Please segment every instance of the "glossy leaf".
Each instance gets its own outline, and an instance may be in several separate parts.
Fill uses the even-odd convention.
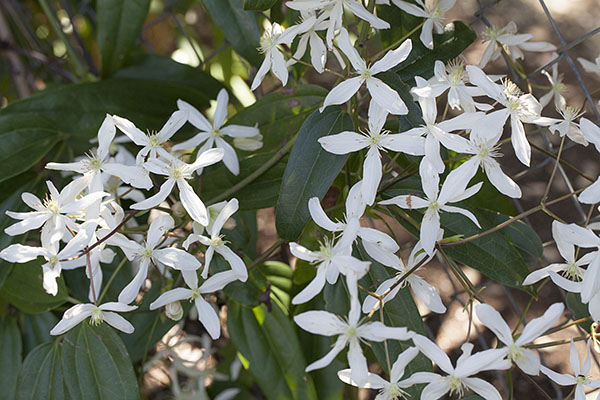
[[[269,9],[276,4],[278,0],[244,0],[244,9],[247,10],[257,10],[264,11]]]
[[[55,338],[49,334],[51,330],[58,322],[58,318],[51,312],[46,312],[39,314],[23,314],[23,333],[25,355],[41,344],[50,342]]]
[[[22,118],[40,115],[52,121],[61,132],[68,133],[71,138],[79,138],[89,148],[88,139],[96,135],[101,124],[107,113],[123,116],[132,121],[142,130],[159,130],[177,108],[176,101],[180,98],[199,107],[208,105],[207,96],[200,91],[188,85],[166,82],[132,79],[110,79],[98,82],[66,85],[41,91],[23,100],[14,102],[0,111],[0,127],[5,121],[17,115]]]
[[[22,360],[22,345],[21,334],[15,319],[11,317],[5,317],[0,319],[0,387],[2,391],[2,398],[10,400],[14,399],[16,387],[17,379]]]
[[[61,362],[61,349],[56,341],[39,345],[28,354],[25,360],[18,378],[17,387],[17,400],[60,400],[69,399],[63,380],[64,378]]]
[[[335,107],[329,107],[322,113],[315,111],[305,122],[299,132],[288,163],[282,183],[277,206],[276,225],[279,236],[287,240],[292,241],[298,237],[309,220],[308,201],[311,197],[323,197],[342,168],[348,156],[344,155],[335,155],[324,150],[317,140],[321,137],[334,134],[353,129],[353,125],[349,116]]]
[[[102,61],[102,75],[106,77],[110,76],[119,69],[136,40],[139,36],[148,12],[150,4],[150,0],[130,0],[126,1],[118,0],[97,0],[97,39]]]
[[[0,148],[0,182],[4,181],[26,171],[38,163],[58,141],[60,136],[58,131],[50,120],[38,115],[10,115],[0,119],[0,140],[2,140],[2,145]]]
[[[132,60],[114,75],[115,78],[127,79],[146,80],[170,83],[186,86],[198,90],[198,94],[204,96],[203,103],[194,105],[198,107],[204,107],[208,105],[212,99],[216,99],[219,91],[224,86],[209,74],[200,69],[179,63],[168,57],[147,54],[130,58]]]
[[[68,372],[65,376],[65,381],[70,397],[76,400],[81,399],[89,400],[98,399],[138,399],[138,389],[137,382],[130,359],[125,346],[114,330],[105,323],[95,326],[89,325],[88,322],[83,322],[68,332],[63,343],[62,352],[62,362],[63,370]]]
[[[307,365],[302,354],[298,338],[292,323],[280,308],[275,303],[270,313],[264,304],[253,308],[246,307],[231,299],[228,303],[228,316],[227,320],[229,333],[234,344],[249,364],[249,368],[267,399],[316,399],[317,395],[312,379],[304,370]]]
[[[41,259],[22,264],[17,264],[7,278],[3,286],[0,290],[0,297],[13,305],[25,313],[34,314],[45,312],[55,308],[66,302],[68,296],[68,292],[62,276],[57,279],[58,291],[56,297],[46,293],[42,285],[42,276]]]
[[[573,314],[573,320],[577,320],[591,316],[590,315],[588,305],[582,303],[580,294],[568,292],[565,299],[566,300],[566,304],[569,309]],[[578,324],[586,331],[590,331],[593,321],[588,320]]]
[[[457,57],[476,40],[477,36],[470,26],[460,21],[455,21],[448,25],[443,33],[433,35],[434,45],[433,51],[427,48],[421,43],[418,37],[418,33],[412,37],[412,51],[407,59],[393,69],[405,83],[417,76],[427,79],[433,76],[433,70],[436,59],[446,63]]]
[[[260,45],[259,41],[260,33],[254,12],[243,10],[243,0],[203,0],[203,3],[215,24],[223,33],[228,42],[232,45],[233,49],[252,64],[257,67],[262,63],[262,58],[257,49]]]

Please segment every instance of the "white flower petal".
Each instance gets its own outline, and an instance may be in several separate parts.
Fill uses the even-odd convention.
[[[50,332],[51,335],[55,336],[60,335],[66,332],[71,329],[91,315],[93,311],[96,307],[92,304],[78,304],[68,309],[63,315],[63,318],[54,326]]]
[[[487,400],[503,400],[497,389],[491,384],[479,378],[463,378],[462,381],[467,387]]]
[[[186,180],[182,179],[178,179],[176,182],[180,192],[180,199],[183,206],[193,220],[205,226],[209,223],[208,213],[204,204]]]
[[[310,364],[306,367],[305,372],[308,372],[328,366],[333,360],[344,348],[346,346],[347,340],[345,336],[341,335],[337,339],[334,346],[326,355],[321,358]]]
[[[133,333],[135,329],[133,325],[123,317],[118,314],[111,312],[103,312],[103,317],[104,321],[113,327],[125,333],[129,334]]]
[[[180,249],[173,248],[155,249],[153,253],[156,260],[165,265],[178,270],[191,270],[193,271],[201,268],[201,263],[192,255]]]
[[[344,323],[335,315],[325,311],[308,311],[294,316],[294,321],[303,329],[311,333],[320,335],[331,336],[343,333],[348,326]]]
[[[543,315],[530,321],[525,327],[520,337],[516,340],[516,344],[520,346],[524,345],[533,341],[547,330],[558,321],[564,310],[564,303],[553,303],[546,311]]]
[[[312,299],[322,291],[325,285],[326,279],[326,269],[318,266],[315,278],[295,296],[292,300],[292,304],[302,304],[307,302]]]
[[[372,98],[380,107],[395,115],[404,115],[408,114],[408,109],[398,93],[384,82],[377,78],[371,77],[366,80],[366,86]]]
[[[421,335],[415,335],[412,340],[422,353],[428,358],[437,364],[440,369],[449,374],[453,374],[454,369],[447,355],[434,343],[427,338]]]
[[[247,281],[248,276],[248,272],[245,264],[241,258],[227,246],[218,246],[215,250],[229,263],[232,269],[235,273],[238,279],[243,282]]]
[[[206,132],[210,132],[213,128],[209,121],[194,107],[190,104],[180,99],[177,101],[177,105],[180,110],[184,110],[188,112],[188,118],[190,123],[194,126],[202,131]]]
[[[201,297],[195,298],[195,305],[198,312],[198,318],[214,341],[220,337],[220,323],[219,318],[217,313],[212,306]]]
[[[159,205],[168,197],[172,190],[175,184],[175,179],[167,179],[161,186],[158,193],[148,198],[143,201],[133,204],[130,208],[136,210],[146,210],[155,207]]]
[[[476,314],[482,324],[492,331],[498,338],[499,340],[507,346],[513,344],[513,337],[510,329],[498,311],[488,304],[480,304],[475,307]]]
[[[324,149],[328,152],[339,155],[347,154],[353,152],[363,149],[369,146],[369,140],[364,136],[354,132],[346,131],[338,134],[330,135],[319,138],[318,141]]]
[[[410,39],[406,39],[397,49],[387,52],[385,56],[381,59],[373,64],[369,70],[373,74],[377,74],[381,72],[387,71],[393,68],[406,59],[410,53],[412,49],[412,43]]]
[[[318,197],[314,197],[309,199],[308,206],[309,212],[313,220],[317,225],[326,230],[331,232],[335,232],[341,230],[341,227],[336,223],[331,220],[326,214],[321,205]]]
[[[353,78],[347,79],[343,81],[331,90],[327,95],[325,99],[323,104],[320,109],[321,113],[327,106],[334,105],[342,104],[346,103],[350,98],[356,94],[364,82],[364,78],[358,76]]]

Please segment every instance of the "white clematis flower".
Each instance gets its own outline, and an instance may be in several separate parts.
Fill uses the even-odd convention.
[[[563,75],[558,73],[558,63],[552,64],[551,74],[544,70],[542,72],[547,78],[551,86],[550,91],[541,97],[539,101],[542,107],[546,107],[553,98],[556,110],[563,110],[566,106],[566,101],[563,94],[566,90],[566,86],[563,82]],[[553,53],[552,58],[558,57],[558,53]]]
[[[102,176],[103,174],[117,177],[124,182],[136,188],[149,189],[153,186],[152,181],[146,171],[136,166],[131,166],[110,161],[110,145],[116,133],[115,120],[107,114],[98,132],[98,139],[99,145],[96,154],[91,153],[85,159],[71,163],[61,163],[51,162],[46,165],[47,169],[76,172],[82,174],[87,182],[90,192],[100,192],[104,190],[103,183],[106,179]]]
[[[426,89],[428,84],[423,78],[417,76],[415,79],[417,84],[416,88],[410,90],[419,97],[417,100],[420,106],[422,113],[423,125],[410,129],[402,134],[425,136],[424,152],[425,158],[435,169],[438,173],[442,173],[446,167],[440,154],[440,143],[449,149],[456,140],[461,140],[458,135],[449,133],[457,130],[470,129],[476,120],[480,119],[482,113],[463,113],[451,119],[440,122],[436,122],[438,112],[435,97],[427,96],[423,97],[417,94],[423,89]]]
[[[562,119],[551,119],[555,122],[548,127],[548,128],[552,134],[559,133],[560,137],[566,136],[573,141],[584,146],[589,144],[585,136],[578,123],[573,121],[578,118],[583,114],[580,109],[566,105],[558,110],[563,118]]]
[[[351,256],[352,250],[350,246],[345,246],[342,240],[338,241],[335,245],[330,241],[326,239],[320,246],[319,251],[312,251],[297,243],[293,242],[289,244],[290,252],[296,257],[315,265],[316,271],[316,275],[310,283],[292,299],[292,304],[302,304],[307,302],[313,298],[322,291],[326,283],[335,284],[339,276],[340,272],[345,275],[351,270],[358,275],[364,275],[370,266],[369,262],[359,260]]]
[[[171,156],[166,159],[168,163],[157,158],[153,158],[144,164],[147,169],[154,174],[167,176],[168,178],[161,186],[158,193],[141,202],[133,204],[131,208],[135,210],[146,210],[157,206],[163,202],[169,195],[176,184],[180,193],[181,203],[192,219],[203,225],[208,225],[208,216],[206,208],[204,204],[187,181],[193,178],[193,173],[199,169],[216,163],[222,160],[224,153],[223,149],[218,148],[207,150],[200,154],[192,164],[188,164]]]
[[[308,25],[310,26],[306,32],[301,35],[296,51],[286,65],[289,66],[296,64],[297,60],[301,60],[305,53],[309,44],[310,44],[310,54],[311,62],[316,71],[320,74],[324,72],[327,59],[327,47],[317,32],[327,29],[330,23],[325,19],[329,16],[325,13],[323,13],[317,17],[312,12],[301,12],[302,21],[308,21]]]
[[[245,265],[242,259],[225,244],[221,231],[226,221],[239,209],[239,203],[237,199],[232,199],[222,208],[214,222],[207,227],[208,236],[193,233],[184,241],[183,246],[187,251],[189,245],[197,241],[208,247],[205,253],[204,267],[201,275],[205,280],[208,275],[210,263],[215,252],[221,255],[229,263],[239,280],[245,282],[249,276]]]
[[[212,293],[222,289],[228,284],[238,279],[237,275],[232,271],[226,271],[215,274],[198,286],[198,279],[196,271],[182,271],[183,278],[189,289],[185,288],[175,288],[164,293],[149,305],[150,310],[155,310],[161,307],[177,301],[188,300],[193,300],[197,311],[199,320],[204,326],[212,338],[216,340],[220,337],[220,324],[218,314],[210,304],[204,299],[202,295]]]
[[[386,381],[377,374],[368,373],[366,382],[360,385],[352,379],[352,373],[351,369],[345,369],[337,372],[339,379],[348,384],[362,388],[373,389],[381,389],[374,400],[396,400],[399,398],[408,398],[409,395],[403,390],[413,385],[407,379],[401,380],[407,366],[418,354],[419,350],[415,347],[410,347],[398,355],[397,359],[392,366],[390,374],[390,380]]]
[[[375,293],[380,296],[390,289],[400,279],[404,279],[402,283],[398,285],[382,298],[384,304],[394,299],[400,289],[408,285],[423,304],[432,311],[438,313],[445,313],[446,309],[435,287],[427,282],[414,271],[407,277],[402,277],[418,265],[422,263],[420,268],[428,263],[435,254],[435,250],[430,256],[425,252],[420,242],[417,243],[411,252],[406,265],[403,262],[400,258],[394,255],[396,262],[383,264],[398,271],[395,276],[382,282],[376,290]],[[364,301],[362,307],[363,313],[367,313],[380,308],[380,300],[372,296],[367,296]]]
[[[358,236],[360,237],[363,246],[368,255],[376,261],[382,263],[393,261],[394,254],[399,250],[399,246],[393,238],[387,234],[372,228],[360,226],[360,219],[365,212],[366,206],[362,196],[362,181],[359,181],[350,189],[345,202],[345,212],[344,221],[332,221],[327,215],[323,209],[318,198],[316,197],[309,199],[308,206],[311,217],[318,226],[332,233],[340,233],[340,242],[344,242],[343,246],[351,246]]]
[[[589,374],[591,367],[591,361],[590,346],[591,340],[588,340],[587,345],[587,355],[582,368],[580,364],[580,359],[573,341],[571,339],[570,350],[570,355],[569,359],[574,373],[574,375],[558,373],[544,366],[541,366],[541,372],[558,384],[562,386],[569,386],[576,385],[574,395],[574,400],[586,400],[586,395],[583,387],[588,387],[596,389],[600,388],[600,380],[593,380],[589,378]]]
[[[488,400],[503,400],[494,386],[480,378],[471,377],[480,372],[490,370],[500,370],[510,368],[510,361],[501,359],[506,355],[502,349],[491,349],[472,354],[473,344],[465,343],[461,346],[462,354],[458,359],[454,368],[449,358],[435,343],[420,335],[415,335],[413,341],[422,353],[436,364],[448,376],[443,376],[436,373],[426,372],[418,372],[412,375],[407,381],[412,384],[423,383],[428,383],[421,393],[421,399],[436,400],[442,397],[447,393],[456,394],[462,399],[465,389],[469,389]]]
[[[456,0],[424,0],[415,0],[418,6],[408,2],[400,0],[392,0],[393,5],[394,4],[405,12],[412,15],[426,19],[421,29],[420,39],[424,46],[430,49],[433,49],[433,28],[439,34],[443,33],[444,29],[442,23],[444,20],[444,14],[452,8],[454,7]]]
[[[327,45],[331,50],[333,47],[333,41],[336,31],[341,28],[343,31],[343,14],[345,6],[357,17],[366,21],[375,29],[386,29],[390,28],[390,24],[374,15],[367,10],[360,1],[354,0],[292,0],[285,3],[287,7],[302,12],[317,11],[322,10],[322,15],[328,16],[328,23],[326,37]]]
[[[445,66],[442,61],[436,60],[434,66],[434,75],[425,86],[413,88],[411,91],[419,97],[432,97],[437,98],[448,89],[448,103],[452,109],[460,109],[470,113],[480,110],[485,111],[492,109],[491,105],[474,101],[473,97],[485,95],[484,91],[477,87],[466,85],[468,76],[466,71],[464,62],[459,59],[450,62]]]
[[[492,114],[498,113],[498,126],[486,127],[495,131],[502,128],[509,117],[511,122],[511,141],[517,157],[524,165],[530,166],[531,148],[527,139],[523,123],[531,123],[541,125],[549,125],[553,123],[553,119],[543,118],[540,115],[542,107],[538,101],[530,94],[523,94],[521,91],[514,83],[507,79],[504,80],[502,85],[495,84],[480,68],[474,66],[467,66],[470,82],[479,87],[486,92],[487,96],[495,100],[506,108],[493,112]],[[478,123],[486,123],[486,121],[481,119]]]
[[[368,377],[368,369],[367,362],[360,345],[360,340],[368,340],[379,342],[389,339],[402,340],[410,340],[414,334],[403,327],[388,327],[378,321],[365,323],[360,322],[360,305],[357,298],[351,295],[350,301],[351,307],[346,321],[336,315],[323,311],[310,311],[299,314],[294,317],[294,321],[303,329],[311,333],[327,336],[338,336],[334,346],[325,356],[307,366],[306,372],[326,367],[348,344],[348,361],[351,371],[351,379],[359,385],[365,384]]]
[[[267,73],[272,70],[275,75],[281,82],[284,87],[288,81],[288,72],[286,62],[279,46],[291,44],[295,37],[299,34],[306,32],[311,26],[311,21],[304,21],[303,23],[291,27],[287,30],[277,23],[273,23],[266,28],[260,40],[260,46],[259,51],[265,54],[265,58],[256,74],[251,86],[251,90],[254,91],[259,87]]]
[[[112,117],[117,127],[138,146],[142,147],[136,157],[136,164],[141,165],[147,158],[151,159],[159,156],[166,157],[170,156],[163,146],[185,123],[188,119],[188,111],[178,110],[173,113],[164,125],[159,132],[147,135],[139,129],[130,121],[124,118],[114,115]]]
[[[580,127],[585,139],[594,144],[598,152],[600,152],[600,127],[599,127],[591,121],[585,118],[580,118]],[[578,199],[581,203],[590,204],[595,204],[600,202],[600,176],[594,183],[587,188],[579,195]]]
[[[486,32],[483,33],[483,42],[489,42],[482,55],[479,65],[482,69],[491,60],[496,60],[502,52],[502,48],[509,52],[513,58],[518,59],[524,58],[523,51],[540,52],[552,51],[557,50],[555,46],[546,42],[528,42],[534,36],[530,34],[517,34],[517,25],[512,21],[499,30],[494,27],[488,27]]]
[[[146,241],[143,245],[128,239],[121,235],[120,236],[114,235],[107,239],[107,244],[117,246],[121,248],[129,260],[135,260],[139,262],[139,268],[134,278],[123,290],[119,296],[119,302],[126,304],[130,303],[135,299],[147,276],[149,266],[151,262],[155,265],[165,265],[178,270],[185,271],[195,271],[201,267],[201,263],[192,255],[181,249],[166,247],[168,248],[157,248],[161,243],[162,236],[174,228],[174,222],[173,218],[167,215],[162,215],[153,220],[148,230]]]
[[[109,302],[98,306],[91,304],[78,304],[68,309],[63,315],[62,319],[54,326],[50,332],[51,335],[57,336],[65,333],[89,317],[91,325],[98,325],[104,321],[113,327],[125,333],[130,334],[134,332],[134,326],[128,321],[115,312],[128,312],[137,309],[137,306],[132,306],[119,302]]]
[[[362,197],[367,205],[373,205],[382,176],[381,150],[390,150],[415,155],[424,155],[424,139],[417,134],[391,134],[383,129],[388,113],[375,102],[371,102],[369,109],[369,127],[368,132],[361,134],[354,132],[346,131],[338,134],[321,137],[317,140],[327,152],[340,155],[369,148],[363,166],[363,176],[361,190]]]
[[[453,170],[447,177],[440,191],[439,186],[439,176],[427,160],[422,160],[420,166],[420,174],[426,199],[413,195],[400,195],[378,203],[386,206],[392,204],[405,209],[417,209],[426,208],[420,229],[420,241],[426,253],[432,255],[437,240],[441,229],[439,212],[442,211],[461,214],[469,218],[477,227],[481,228],[477,219],[470,211],[447,204],[458,202],[470,197],[479,191],[482,185],[482,181],[472,187],[466,188],[468,181],[458,170]]]
[[[43,202],[36,195],[26,192],[22,193],[21,197],[24,203],[36,211],[30,212],[20,212],[6,211],[7,216],[21,221],[7,227],[4,231],[7,235],[14,236],[42,227],[42,241],[46,243],[53,243],[64,238],[68,228],[74,231],[78,229],[74,219],[83,217],[86,209],[107,195],[107,193],[101,192],[92,193],[80,198],[77,198],[88,184],[84,179],[76,179],[67,185],[59,192],[51,181],[46,181],[50,194]]]
[[[542,336],[560,317],[565,309],[563,303],[555,303],[549,307],[543,315],[530,321],[525,327],[516,340],[514,340],[510,329],[498,311],[487,304],[478,304],[475,309],[477,316],[483,325],[490,329],[506,347],[500,349],[504,352],[508,359],[515,363],[521,370],[530,375],[538,375],[540,370],[540,359],[538,353],[523,346]]]
[[[507,175],[502,170],[499,163],[494,159],[501,156],[498,150],[498,142],[503,132],[501,119],[504,118],[502,114],[492,113],[482,117],[475,125],[470,134],[469,139],[458,136],[451,142],[447,143],[448,148],[458,153],[471,154],[471,158],[462,164],[456,169],[457,173],[462,174],[470,180],[474,177],[480,167],[482,168],[492,184],[502,193],[513,198],[520,198],[522,193],[518,185]]]
[[[13,244],[4,249],[0,253],[0,258],[12,263],[24,263],[32,261],[41,256],[45,257],[46,263],[42,264],[43,278],[43,288],[49,294],[56,296],[58,292],[58,286],[55,280],[60,277],[64,265],[73,262],[64,260],[74,257],[87,246],[89,245],[93,237],[94,232],[97,226],[97,221],[87,221],[78,228],[78,232],[66,245],[62,250],[58,251],[59,242],[47,243],[42,242],[43,247],[35,247],[18,244]],[[84,261],[86,257],[81,257]]]
[[[567,232],[572,231],[567,225],[553,220],[552,227],[552,233],[559,252],[565,261],[565,263],[553,263],[548,266],[532,272],[523,280],[523,285],[530,285],[550,276],[554,283],[563,289],[570,292],[579,293],[581,290],[582,281],[585,274],[585,269],[581,267],[589,264],[595,258],[597,252],[591,252],[584,255],[577,260],[575,257],[575,244],[570,240],[574,238]]]
[[[232,146],[225,141],[222,137],[227,136],[233,138],[250,138],[255,137],[261,133],[256,127],[233,125],[223,126],[227,117],[227,108],[229,97],[226,90],[222,88],[217,97],[217,103],[212,125],[194,106],[182,100],[176,101],[179,109],[189,112],[189,122],[195,127],[201,131],[193,137],[172,147],[174,151],[194,148],[203,144],[197,151],[197,158],[205,151],[213,147],[221,148],[224,152],[223,161],[228,170],[235,175],[239,175],[239,162],[235,151]]]
[[[328,106],[346,103],[352,96],[358,92],[363,83],[365,83],[373,101],[377,103],[380,107],[395,115],[404,115],[408,113],[408,109],[400,97],[398,93],[374,75],[391,69],[407,58],[412,48],[411,40],[406,39],[397,49],[390,51],[381,59],[368,67],[357,51],[352,45],[349,38],[347,29],[342,28],[339,38],[338,44],[340,48],[348,58],[358,76],[346,80],[341,83],[332,89],[326,97],[323,105],[320,109],[321,112]]]

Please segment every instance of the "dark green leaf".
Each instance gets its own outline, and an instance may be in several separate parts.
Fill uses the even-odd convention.
[[[283,89],[260,98],[252,105],[240,111],[229,120],[227,124],[232,124],[252,126],[257,124],[260,131],[263,136],[263,148],[258,152],[270,152],[282,145],[282,142],[292,139],[304,122],[322,103],[327,91],[320,87],[309,85],[303,85],[289,89]]]
[[[131,120],[142,130],[159,130],[177,108],[176,101],[180,98],[198,107],[209,105],[205,94],[189,85],[166,82],[131,79],[109,79],[98,82],[67,85],[39,92],[26,99],[12,103],[0,111],[0,126],[6,120],[18,116],[22,118],[42,116],[54,122],[59,130],[81,140],[89,147],[88,139],[95,136],[107,113],[119,115]]]
[[[67,300],[68,294],[63,277],[57,278],[58,290],[57,296],[53,296],[46,293],[42,286],[43,278],[41,265],[41,261],[37,260],[30,262],[16,265],[6,280],[3,286],[0,290],[0,297],[12,304],[25,313],[34,314],[45,312],[55,308],[61,305]]]
[[[131,62],[113,76],[116,78],[127,79],[146,80],[171,83],[190,87],[198,90],[199,94],[204,95],[204,101],[200,104],[193,104],[197,107],[203,107],[208,105],[211,99],[216,99],[219,91],[224,86],[209,74],[200,69],[179,63],[168,57],[153,55],[143,55],[141,56],[132,57]]]
[[[15,319],[11,317],[5,317],[0,319],[0,387],[2,391],[2,398],[9,400],[14,399],[17,379],[22,360],[22,344],[21,335]]]
[[[588,305],[582,303],[580,294],[570,292],[566,294],[566,302],[567,306],[573,314],[573,319],[576,320],[588,317],[590,316]],[[586,321],[579,324],[584,330],[589,332],[591,328],[593,321]]]
[[[0,148],[0,182],[4,181],[21,173],[29,169],[38,163],[42,158],[59,140],[59,133],[51,121],[40,116],[32,115],[9,115],[5,118],[0,119],[0,138],[3,144]]]
[[[299,236],[310,217],[308,210],[308,200],[313,197],[323,197],[333,182],[343,166],[348,156],[335,155],[324,150],[317,140],[323,136],[335,134],[353,129],[351,118],[344,112],[335,107],[329,107],[322,113],[315,111],[305,122],[299,132],[286,169],[278,200],[276,218],[276,225],[279,236],[287,240],[293,241]]]
[[[40,344],[28,354],[25,360],[18,378],[17,387],[17,400],[63,400],[69,398],[66,391],[63,380],[64,379],[61,363],[61,351],[57,342]]]
[[[229,333],[233,342],[239,351],[248,362],[250,371],[255,377],[260,387],[268,399],[316,399],[317,395],[312,378],[304,370],[306,365],[294,327],[279,306],[274,304],[270,313],[264,305],[252,308],[248,308],[231,299],[228,303],[228,316],[227,320]]]
[[[214,22],[224,34],[227,40],[238,53],[256,67],[260,66],[263,60],[258,51],[260,34],[257,22],[254,13],[243,9],[243,0],[202,0],[205,6]]]
[[[114,330],[105,323],[95,326],[90,325],[86,321],[69,331],[63,343],[62,352],[62,362],[63,370],[68,372],[65,376],[65,382],[70,396],[74,399],[83,399],[87,400],[98,399],[130,399],[134,400],[138,398],[138,388],[136,379],[126,347]]]
[[[239,199],[240,207],[241,210],[253,210],[275,206],[279,194],[279,190],[286,165],[284,158],[271,167],[261,175],[238,191],[231,195]],[[207,169],[203,176],[202,198],[208,200],[215,198],[241,181],[245,179],[273,157],[273,154],[262,154],[249,157],[240,161],[240,174],[236,176],[230,173],[223,164]]]
[[[511,287],[520,287],[522,281],[529,273],[526,261],[511,241],[513,237],[516,238],[516,232],[504,229],[464,244],[443,247],[446,254],[457,261],[475,269],[492,279]],[[483,229],[477,228],[469,219],[459,214],[441,212],[441,225],[444,230],[444,236],[448,237],[460,234],[468,237],[494,227],[500,219],[504,220],[508,218],[486,210],[474,210],[461,203],[456,205],[473,211]],[[415,194],[419,196],[424,196],[417,180],[409,179],[384,192],[383,198],[390,198],[402,194]],[[388,207],[400,223],[415,236],[419,235],[418,230],[398,213],[394,206]],[[407,210],[407,214],[419,222],[424,213],[419,210]],[[531,238],[532,243],[539,239]],[[522,229],[519,234],[526,233]]]
[[[130,0],[126,1],[118,0],[97,0],[97,39],[102,61],[102,75],[106,77],[110,76],[119,69],[140,33],[149,10],[150,0]]]
[[[420,41],[417,36],[413,36],[412,45],[412,51],[407,59],[393,69],[405,83],[410,81],[416,76],[420,76],[425,79],[432,77],[435,60],[439,60],[445,63],[459,56],[477,37],[476,33],[472,30],[470,26],[460,21],[455,21],[451,24],[447,25],[443,34],[433,34],[434,46],[433,50],[426,48]]]
[[[50,342],[55,338],[48,333],[58,322],[57,317],[51,312],[46,312],[39,314],[25,314],[23,317],[24,344],[25,354],[29,353],[36,347],[44,343]]]
[[[244,9],[247,10],[257,10],[264,11],[270,9],[279,0],[244,0]]]

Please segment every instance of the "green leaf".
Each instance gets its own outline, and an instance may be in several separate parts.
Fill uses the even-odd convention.
[[[278,0],[244,0],[244,9],[247,10],[257,10],[264,11],[269,9],[276,4]]]
[[[243,0],[203,0],[203,3],[215,24],[223,33],[228,42],[232,45],[233,49],[257,68],[263,61],[257,49],[260,45],[259,41],[260,35],[259,29],[254,12],[243,10]]]
[[[186,86],[198,90],[199,94],[205,95],[202,104],[195,104],[197,107],[209,105],[211,99],[215,99],[223,85],[209,74],[198,68],[194,68],[188,65],[179,63],[168,57],[153,55],[143,55],[130,58],[132,61],[114,75],[115,78],[126,79],[146,80],[171,83]]]
[[[277,206],[276,225],[279,236],[284,239],[291,241],[296,240],[311,217],[308,210],[308,200],[313,197],[323,197],[342,168],[348,157],[347,155],[335,155],[324,150],[317,140],[324,136],[352,130],[353,126],[351,119],[348,114],[335,107],[329,107],[322,113],[316,111],[305,121],[300,130],[289,160],[282,183]]]
[[[302,85],[294,88],[283,89],[260,98],[252,105],[240,111],[229,119],[228,124],[254,126],[256,123],[263,137],[263,148],[257,152],[271,152],[281,146],[284,141],[291,140],[304,122],[322,103],[327,91],[320,87],[311,85]]]
[[[2,145],[0,148],[0,182],[4,181],[26,171],[38,163],[59,140],[59,133],[52,122],[47,119],[40,116],[32,115],[8,115],[8,117],[0,119],[0,140],[2,140]]]
[[[176,101],[180,98],[198,107],[209,106],[208,97],[202,92],[189,85],[166,82],[132,79],[110,79],[98,82],[66,85],[42,91],[22,100],[11,103],[0,111],[0,127],[8,119],[20,117],[21,118],[42,116],[54,122],[57,129],[70,135],[72,139],[79,139],[89,148],[88,139],[95,136],[107,113],[119,115],[131,120],[142,130],[159,130],[177,108]]]
[[[136,400],[138,396],[138,388],[136,378],[125,346],[113,329],[104,323],[97,326],[93,326],[84,321],[68,332],[63,343],[62,352],[62,362],[63,370],[68,372],[65,376],[65,382],[70,396],[74,399],[83,399],[87,400],[96,399],[129,399]]]
[[[566,295],[566,302],[567,306],[573,314],[573,319],[576,320],[588,317],[590,316],[588,305],[582,303],[580,294],[568,292]],[[589,332],[591,328],[593,321],[586,321],[579,324],[585,331]]]
[[[63,400],[69,398],[67,394],[63,379],[64,378],[61,363],[61,352],[58,342],[43,343],[34,349],[27,355],[17,381],[17,400]]]
[[[23,327],[24,335],[23,333],[25,354],[27,354],[41,344],[50,342],[55,338],[50,335],[50,331],[58,322],[58,318],[51,312],[45,312],[40,314],[24,314],[23,319]]]
[[[0,351],[0,388],[2,388],[2,398],[9,400],[14,399],[18,374],[21,365],[22,357],[22,344],[21,335],[15,319],[11,317],[5,317],[0,320]]]
[[[521,284],[524,278],[529,272],[526,261],[513,243],[519,236],[528,231],[520,226],[511,230],[503,229],[467,243],[443,247],[445,253],[455,260],[479,271],[488,277],[507,286],[521,288]],[[460,234],[468,237],[494,227],[500,222],[509,218],[487,210],[473,210],[461,202],[456,205],[468,209],[474,213],[482,228],[477,228],[468,218],[456,213],[441,213],[441,226],[444,230],[444,237],[449,237]],[[424,196],[417,179],[409,179],[396,185],[384,192],[383,197],[387,199],[402,194],[415,194],[421,197]],[[395,205],[387,208],[405,228],[414,235],[418,237],[419,233],[418,229],[402,217]],[[403,210],[414,219],[419,221],[424,213],[420,210]],[[532,243],[540,238],[531,238]]]
[[[253,181],[232,195],[239,199],[240,206],[240,210],[255,210],[274,206],[277,202],[282,179],[286,166],[286,157],[275,164]],[[245,179],[269,160],[273,157],[273,154],[260,154],[240,160],[240,174],[236,176],[230,173],[222,163],[215,167],[207,168],[202,177],[203,182],[202,191],[202,199],[209,200],[215,198]]]
[[[229,333],[234,344],[249,364],[250,371],[255,377],[267,399],[316,399],[317,395],[312,378],[304,370],[306,365],[296,333],[292,324],[279,307],[275,303],[270,313],[264,305],[251,308],[245,307],[232,299],[228,304],[228,316],[227,321]]]
[[[119,69],[140,33],[149,10],[150,0],[131,0],[127,1],[117,0],[97,0],[97,39],[102,61],[102,74],[104,78],[110,76]]]
[[[58,292],[56,297],[46,293],[42,286],[43,278],[41,265],[41,261],[36,260],[26,263],[16,265],[6,280],[3,286],[0,290],[0,297],[13,305],[25,313],[34,314],[45,312],[55,308],[65,303],[68,296],[68,291],[65,285],[63,277],[57,278]]]
[[[457,57],[476,40],[477,36],[470,26],[460,21],[456,21],[447,25],[445,31],[441,34],[433,34],[434,46],[433,50],[426,48],[421,42],[416,34],[412,36],[412,50],[407,59],[393,69],[404,82],[408,82],[416,76],[420,76],[425,79],[429,79],[434,73],[433,69],[436,59],[446,63]]]

